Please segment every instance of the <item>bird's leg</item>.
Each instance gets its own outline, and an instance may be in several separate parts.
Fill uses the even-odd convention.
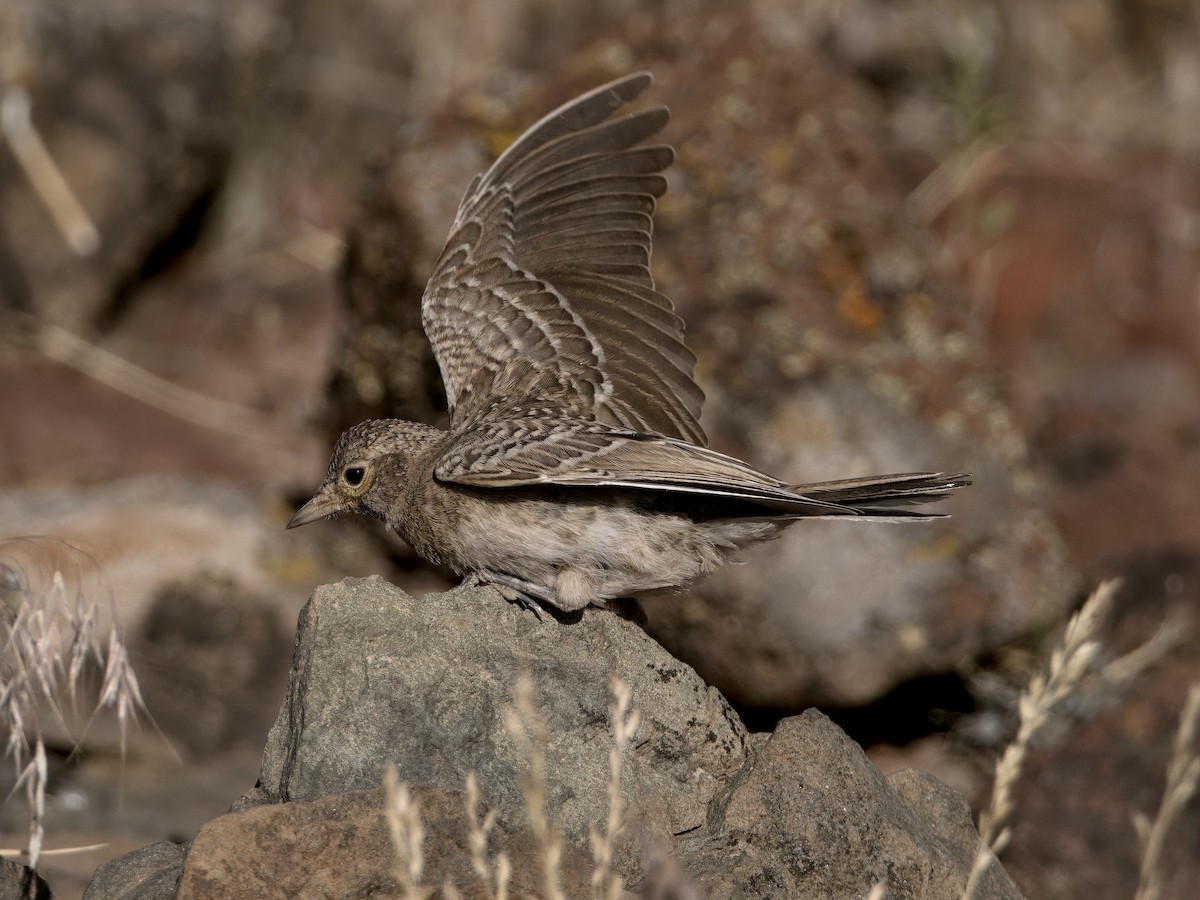
[[[540,607],[542,603],[555,606],[553,599],[541,586],[505,573],[485,569],[471,572],[467,579],[471,584],[494,587],[506,600],[534,613],[537,618],[541,620]]]

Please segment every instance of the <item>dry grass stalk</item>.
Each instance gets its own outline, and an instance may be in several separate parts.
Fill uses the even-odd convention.
[[[422,887],[424,830],[420,815],[419,803],[410,794],[408,785],[400,783],[395,765],[390,762],[385,766],[383,781],[384,797],[384,811],[391,833],[393,848],[393,874],[398,884],[402,900],[423,900],[430,895],[430,889]]]
[[[1177,648],[1184,645],[1192,638],[1193,626],[1190,616],[1173,611],[1150,639],[1127,653],[1106,664],[1101,671],[1097,690],[1109,695],[1121,693],[1131,686],[1146,672]]]
[[[270,417],[257,410],[190,390],[133,363],[56,325],[27,317],[36,349],[48,357],[145,404],[183,420],[232,435],[258,440],[270,440],[273,435]]]
[[[50,214],[71,250],[80,256],[91,256],[100,246],[100,234],[57,165],[32,122],[29,96],[24,87],[15,84],[7,87],[0,96],[0,129],[21,169],[36,194]]]
[[[545,750],[548,743],[547,727],[536,706],[532,678],[528,673],[523,673],[518,680],[516,688],[516,708],[506,710],[506,725],[512,736],[529,760],[529,772],[522,785],[530,828],[540,852],[543,900],[566,900],[561,885],[562,838],[550,820],[547,807]]]
[[[74,854],[90,853],[107,848],[110,845],[106,842],[92,844],[50,849],[42,849],[40,856],[44,857],[66,856]],[[6,848],[0,847],[0,857],[20,856],[26,853],[25,849],[17,848]]]
[[[562,837],[549,816],[546,792],[546,767],[547,725],[537,709],[531,677],[526,672],[517,682],[514,707],[505,710],[506,726],[529,761],[529,771],[522,786],[529,826],[539,850],[542,900],[566,900],[561,884]],[[630,709],[631,688],[618,678],[612,680],[613,701],[610,710],[613,731],[608,788],[609,810],[604,833],[592,825],[590,831],[595,867],[592,878],[593,897],[614,900],[623,894],[622,879],[611,871],[615,842],[624,829],[624,797],[620,788],[625,754],[639,723],[639,712]],[[432,890],[422,886],[424,832],[417,802],[411,797],[408,786],[400,783],[394,764],[389,764],[384,773],[385,814],[390,826],[394,850],[393,871],[403,899],[424,900]],[[494,809],[480,817],[480,794],[475,773],[469,771],[465,783],[465,805],[467,817],[467,844],[473,870],[488,900],[507,900],[512,873],[511,861],[505,852],[488,859],[488,838],[498,818]],[[447,900],[460,896],[457,887],[447,880],[440,890]]]
[[[21,771],[15,789],[24,786],[30,819],[29,832],[30,836],[28,852],[31,868],[35,869],[40,858],[44,839],[45,789],[48,779],[47,764],[44,743],[39,737],[32,752],[32,757]]]
[[[114,709],[118,719],[123,751],[128,727],[144,711],[140,690],[119,628],[114,624],[107,635],[107,652],[103,652],[96,596],[104,584],[99,565],[88,555],[65,542],[42,539],[20,538],[0,542],[0,627],[4,631],[0,662],[0,727],[6,728],[5,753],[14,759],[19,786],[24,786],[30,810],[30,866],[36,868],[44,839],[45,794],[47,771],[42,717],[49,714],[70,731],[75,718],[78,695],[89,666],[105,667],[100,693],[87,724],[103,709]]]
[[[1036,674],[1018,702],[1019,724],[1017,734],[997,763],[991,802],[980,818],[979,828],[981,843],[973,863],[963,895],[964,900],[970,900],[983,876],[995,858],[1009,843],[1011,832],[1004,824],[1014,811],[1012,792],[1036,735],[1046,726],[1054,709],[1077,690],[1096,668],[1101,645],[1094,639],[1106,618],[1118,585],[1117,581],[1111,580],[1101,584],[1069,622],[1060,643],[1052,652],[1047,671]]]
[[[639,724],[641,714],[636,710],[630,711],[631,687],[619,678],[612,677],[610,684],[614,699],[610,711],[613,739],[609,754],[610,770],[608,784],[609,811],[605,830],[602,834],[595,826],[590,826],[589,833],[595,865],[591,881],[594,900],[616,900],[622,895],[623,879],[612,871],[615,842],[624,829],[624,797],[621,790],[621,780],[624,758],[631,739]]]
[[[1157,900],[1163,893],[1163,857],[1168,836],[1200,785],[1200,748],[1196,745],[1200,733],[1200,681],[1191,686],[1180,720],[1167,770],[1166,788],[1157,814],[1152,824],[1141,814],[1135,816],[1134,822],[1142,848],[1142,858],[1139,882],[1135,900]]]
[[[496,822],[496,811],[490,809],[481,820],[479,813],[479,791],[475,773],[471,770],[466,777],[466,808],[468,824],[468,845],[473,869],[489,900],[507,900],[508,885],[511,877],[511,865],[507,854],[498,853],[493,862],[489,862],[487,851],[488,835]]]

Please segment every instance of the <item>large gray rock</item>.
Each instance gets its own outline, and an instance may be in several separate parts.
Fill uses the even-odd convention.
[[[379,787],[386,762],[395,761],[402,781],[449,790],[461,790],[466,772],[476,771],[486,805],[499,809],[502,820],[521,825],[525,818],[520,786],[530,764],[505,727],[505,710],[513,706],[515,685],[522,672],[530,672],[551,739],[547,751],[547,798],[568,838],[586,846],[588,826],[605,810],[608,773],[610,678],[617,674],[629,684],[643,720],[627,762],[625,789],[632,803],[634,820],[654,834],[678,834],[704,825],[710,801],[743,765],[748,755],[747,732],[724,698],[633,624],[606,611],[590,610],[570,623],[542,617],[503,601],[493,589],[464,588],[416,601],[385,581],[355,578],[318,589],[302,612],[288,695],[265,750],[260,789],[270,801],[313,800],[329,794]]]
[[[958,897],[978,841],[962,797],[928,777],[905,772],[886,780],[852,741],[818,712],[784,721],[773,735],[750,738],[720,695],[630,622],[604,610],[589,610],[567,623],[505,604],[492,589],[463,588],[417,601],[379,579],[351,579],[317,590],[302,613],[288,695],[265,752],[261,782],[223,828],[235,835],[251,814],[290,834],[288,813],[261,804],[301,805],[313,816],[322,797],[378,787],[386,761],[438,807],[433,832],[444,831],[445,805],[458,809],[464,774],[476,770],[487,806],[497,808],[502,838],[526,834],[526,813],[519,789],[529,764],[504,727],[518,675],[532,672],[540,709],[548,724],[547,791],[549,806],[575,853],[587,853],[587,826],[603,821],[607,808],[609,678],[615,674],[628,682],[643,720],[629,753],[623,787],[630,804],[631,833],[618,855],[618,868],[632,886],[643,880],[650,844],[671,846],[683,869],[710,896],[826,897],[862,894],[883,880],[891,897]],[[215,832],[188,861],[189,872],[269,872],[272,865],[288,865],[245,839],[220,840]],[[462,860],[440,843],[428,879],[433,884],[462,870]],[[1019,893],[1000,869],[993,871],[978,897],[1019,897]],[[328,834],[345,835],[344,814],[339,813]],[[380,875],[363,872],[360,888]]]

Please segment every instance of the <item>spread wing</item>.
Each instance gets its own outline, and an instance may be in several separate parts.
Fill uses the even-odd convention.
[[[909,507],[934,502],[971,483],[969,474],[905,473],[800,485],[784,483],[741,461],[687,441],[606,425],[599,422],[545,417],[533,409],[507,409],[503,418],[482,421],[459,433],[435,464],[434,475],[441,481],[477,487],[501,489],[545,485],[605,487],[664,492],[701,498],[745,501],[765,509],[765,515],[800,516],[863,516],[884,520],[938,518],[940,514],[912,511]]]
[[[504,421],[484,421],[460,434],[437,462],[434,474],[439,480],[478,487],[503,488],[542,485],[615,487],[745,500],[787,513],[802,515],[856,514],[857,510],[844,505],[799,495],[785,484],[736,459],[686,441],[609,426],[596,422],[538,418],[509,418]]]
[[[610,121],[610,116],[650,85],[649,73],[624,77],[571,101],[532,126],[482,175],[475,178],[461,202],[452,231],[423,296],[422,317],[445,383],[453,430],[496,417],[513,405],[535,400],[557,415],[706,443],[697,420],[704,395],[692,378],[696,359],[683,343],[683,324],[668,298],[655,290],[650,268],[652,213],[667,184],[661,173],[674,158],[671,147],[641,145],[667,123],[668,111],[661,106]]]

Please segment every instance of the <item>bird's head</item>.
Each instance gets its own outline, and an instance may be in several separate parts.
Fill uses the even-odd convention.
[[[289,529],[342,513],[357,512],[387,521],[389,511],[397,512],[396,503],[407,482],[413,457],[436,441],[442,433],[426,426],[395,419],[365,421],[344,432],[336,445],[326,477],[316,493],[292,518],[287,525]]]

